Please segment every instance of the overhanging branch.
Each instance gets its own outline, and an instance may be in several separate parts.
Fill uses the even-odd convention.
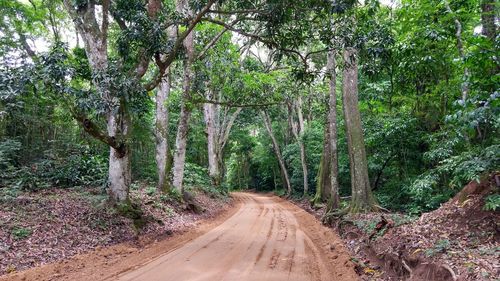
[[[225,106],[229,107],[240,108],[261,107],[266,107],[274,105],[278,105],[283,104],[283,102],[279,102],[259,103],[237,104],[238,103],[227,102],[217,101],[205,99],[197,99],[192,102],[199,104],[202,103],[207,103],[212,104]]]

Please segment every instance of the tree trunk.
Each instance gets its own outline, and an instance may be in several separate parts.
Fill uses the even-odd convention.
[[[351,213],[372,211],[376,209],[375,199],[370,188],[365,147],[361,119],[358,103],[358,89],[357,85],[358,81],[357,53],[354,48],[348,48],[344,50],[344,60],[345,64],[343,74],[343,108],[349,154],[352,194],[352,199],[350,209]]]
[[[288,197],[291,193],[291,186],[290,181],[282,155],[277,141],[272,130],[272,125],[269,116],[266,112],[262,111],[261,112],[265,127],[271,139],[273,146],[274,151],[278,160],[278,162],[284,182],[285,186],[284,186],[287,191],[287,195]]]
[[[335,52],[331,50],[328,55],[327,68],[330,74],[329,89],[329,104],[328,119],[327,123],[329,135],[329,163],[330,189],[331,187],[330,194],[329,209],[338,209],[340,205],[338,175],[338,162],[337,139],[337,107],[336,84],[336,65]]]
[[[205,103],[203,106],[204,120],[205,120],[207,139],[208,164],[209,168],[209,177],[211,178],[213,186],[218,186],[220,183],[220,176],[218,154],[216,130],[216,106],[211,103]],[[206,97],[207,100],[212,100],[213,96],[210,90],[208,90]]]
[[[183,43],[186,50],[187,56],[184,65],[183,94],[181,102],[181,109],[176,139],[172,173],[172,179],[171,186],[182,193],[183,189],[183,183],[184,173],[188,131],[189,127],[189,121],[191,113],[191,105],[188,103],[190,99],[190,90],[192,74],[192,63],[194,56],[194,30],[185,39]]]
[[[109,184],[108,191],[110,198],[116,202],[126,202],[128,199],[128,193],[131,182],[131,174],[130,151],[128,147],[125,144],[123,148],[118,150],[114,148],[110,148],[109,167]],[[110,113],[108,116],[108,125],[107,127],[109,136],[114,137],[118,135],[126,136],[129,131],[130,121],[128,116],[123,108],[117,113]]]
[[[156,151],[155,155],[157,167],[158,179],[157,189],[161,192],[167,192],[169,188],[168,176],[169,170],[170,154],[168,140],[168,129],[169,115],[167,102],[170,94],[170,75],[167,73],[159,85],[156,97],[156,113],[155,111],[156,119],[155,129],[156,147]]]
[[[330,160],[331,162],[330,143],[331,139],[329,133],[329,127],[327,123],[324,129],[324,136],[323,149],[319,166],[317,177],[316,193],[314,198],[311,200],[312,205],[317,205],[321,203],[325,202],[329,200],[331,196],[331,190],[330,173]]]
[[[305,145],[303,141],[304,129],[304,122],[302,110],[302,100],[300,96],[297,99],[296,107],[298,119],[298,123],[299,127],[297,140],[299,145],[303,175],[304,196],[307,196],[308,194],[309,189],[308,184],[308,172],[306,156]]]
[[[481,0],[481,18],[482,30],[482,34],[488,38],[494,43],[496,39],[497,33],[497,29],[496,20],[498,15],[498,11],[496,5],[497,0]]]
[[[307,197],[308,191],[308,177],[307,162],[306,157],[305,146],[302,139],[304,131],[304,123],[302,111],[302,99],[299,95],[293,105],[295,110],[294,110],[289,106],[289,125],[290,123],[292,133],[296,140],[299,146],[303,176],[303,195]],[[297,115],[297,124],[294,120],[293,115],[292,117],[294,111],[298,114]]]
[[[224,120],[220,126],[219,124],[218,138],[216,150],[217,162],[219,166],[218,170],[220,174],[220,181],[224,176],[225,172],[224,161],[224,149],[228,141],[230,133],[236,119],[242,110],[242,108],[238,108],[228,117],[229,113],[225,113],[223,120]],[[220,111],[220,107],[216,107],[219,111]],[[219,116],[218,120],[220,121],[221,119]]]
[[[110,145],[109,169],[108,174],[108,191],[110,198],[116,202],[124,202],[128,200],[128,193],[131,180],[130,150],[126,143],[129,131],[130,121],[124,100],[117,102],[115,101],[116,97],[110,90],[109,83],[104,79],[94,79],[93,83],[108,108],[107,116],[107,134],[99,130],[90,120],[83,118],[78,114],[75,115],[87,131],[91,131],[92,136]],[[102,1],[102,18],[99,22],[96,17],[96,10],[94,2],[90,2],[80,10],[76,11],[71,0],[64,0],[63,4],[70,15],[80,36],[82,37],[86,54],[92,71],[96,76],[107,75],[108,65],[107,47],[108,29],[109,21],[108,16],[110,1]]]
[[[454,20],[456,31],[455,35],[457,43],[457,47],[462,64],[464,64],[464,68],[463,79],[461,87],[462,97],[462,101],[466,101],[468,96],[469,90],[470,72],[467,66],[465,66],[466,61],[462,37],[462,25],[458,18],[454,15]],[[453,14],[453,12],[447,0],[444,0],[445,6],[448,13]]]

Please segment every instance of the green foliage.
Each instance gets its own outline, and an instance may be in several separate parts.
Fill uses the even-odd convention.
[[[450,240],[446,239],[441,239],[437,241],[433,248],[428,249],[425,251],[425,255],[428,257],[430,257],[434,256],[439,253],[444,253],[449,249],[451,244]]]
[[[499,210],[500,208],[500,194],[494,194],[486,197],[485,200],[484,210],[491,211],[496,211],[498,207]]]
[[[0,179],[4,185],[25,190],[37,190],[51,187],[52,186],[66,187],[83,186],[102,186],[106,183],[107,171],[107,162],[105,158],[100,155],[94,154],[88,147],[82,146],[76,146],[72,148],[65,148],[61,150],[53,149],[45,151],[43,156],[35,161],[31,161],[28,165],[12,165],[0,174]]]
[[[146,192],[145,192],[148,196],[152,196],[156,194],[157,192],[157,188],[153,186],[149,186],[146,188]]]
[[[171,198],[179,202],[182,200],[182,195],[179,191],[178,189],[170,189],[168,194],[168,198]]]
[[[210,183],[210,179],[208,176],[208,172],[206,168],[198,166],[198,165],[191,163],[186,163],[185,170],[185,183],[186,185],[197,186],[208,186],[212,183]]]
[[[6,172],[14,168],[18,163],[20,154],[19,153],[22,148],[22,146],[20,142],[16,140],[12,139],[6,139],[0,143],[0,169],[2,169],[2,173],[0,174],[0,178],[4,177]]]
[[[26,238],[30,236],[32,233],[32,231],[30,229],[21,227],[15,227],[11,230],[11,234],[14,240],[21,240]]]

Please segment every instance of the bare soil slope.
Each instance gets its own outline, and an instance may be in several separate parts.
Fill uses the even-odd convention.
[[[125,242],[144,245],[150,241],[184,231],[195,226],[196,222],[213,217],[229,206],[229,199],[196,190],[196,199],[205,210],[203,213],[197,214],[185,209],[184,206],[170,196],[158,195],[151,187],[144,184],[132,190],[130,195],[133,202],[137,202],[142,213],[140,220],[135,220],[125,217],[106,204],[107,197],[98,189],[54,189],[37,192],[24,192],[10,196],[0,195],[0,275],[9,273],[13,273],[46,264],[62,260],[100,248]]]

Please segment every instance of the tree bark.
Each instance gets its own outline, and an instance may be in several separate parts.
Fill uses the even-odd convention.
[[[324,129],[324,136],[323,149],[319,166],[317,177],[316,192],[315,197],[311,200],[312,205],[317,205],[321,203],[326,202],[331,198],[331,194],[330,170],[330,165],[331,157],[330,149],[331,147],[330,142],[331,140],[329,132],[329,127],[327,123]]]
[[[183,93],[181,103],[181,109],[176,139],[172,173],[172,177],[171,186],[182,193],[183,189],[183,183],[186,153],[189,124],[192,109],[189,103],[190,97],[191,79],[193,75],[192,64],[194,56],[194,30],[184,39],[183,43],[185,48],[187,57],[184,64]]]
[[[329,165],[329,177],[331,191],[329,193],[331,197],[330,197],[328,209],[338,209],[340,206],[339,190],[338,175],[338,164],[337,135],[337,106],[336,83],[336,61],[335,57],[336,53],[333,51],[328,52],[327,67],[330,75],[329,88],[329,102],[328,121],[327,123],[329,135]]]
[[[206,128],[209,171],[209,175],[214,186],[220,186],[224,173],[223,152],[233,125],[242,108],[237,108],[231,115],[229,112],[229,108],[225,108],[225,110],[221,110],[221,106],[214,103],[204,103],[203,108],[204,117]],[[206,95],[206,100],[214,100],[214,94],[209,88]],[[217,100],[220,101],[220,94]]]
[[[481,0],[481,14],[482,34],[488,38],[494,43],[496,39],[498,30],[496,23],[496,20],[498,15],[497,4],[497,0]]]
[[[98,131],[96,126],[92,127],[95,128],[93,136],[101,140],[108,140],[107,144],[110,145],[108,180],[108,191],[110,198],[116,202],[126,202],[128,199],[128,193],[131,180],[130,150],[125,141],[129,133],[130,121],[124,101],[116,102],[114,93],[110,91],[109,83],[104,79],[93,79],[94,85],[101,96],[108,109],[106,114],[107,120],[107,136],[105,133]],[[95,3],[91,1],[85,7],[76,11],[71,0],[64,0],[64,5],[71,17],[79,34],[83,38],[84,46],[93,73],[98,77],[101,75],[107,75],[108,62],[107,47],[107,41],[109,20],[108,17],[110,0],[102,0],[102,18],[100,24],[96,18]],[[78,118],[87,132],[91,122],[85,118]],[[121,140],[119,143],[115,140]]]
[[[220,174],[217,154],[217,147],[216,116],[216,105],[208,103],[203,104],[204,121],[205,120],[207,139],[207,144],[209,175],[211,179],[214,186],[218,186],[220,183]],[[213,100],[213,95],[211,91],[207,90],[206,96],[207,100]]]
[[[268,114],[266,112],[262,111],[261,112],[265,127],[271,139],[274,151],[278,160],[278,162],[284,182],[285,186],[284,186],[287,192],[288,197],[291,193],[291,186],[290,181],[282,155],[277,141],[272,130],[272,126],[271,121]]]
[[[308,185],[308,177],[307,162],[306,157],[305,146],[302,138],[304,133],[304,122],[302,110],[302,99],[299,95],[294,103],[294,110],[290,110],[290,115],[292,115],[294,111],[297,113],[297,124],[293,119],[294,116],[289,116],[289,122],[291,126],[292,130],[292,134],[293,134],[299,146],[303,176],[303,195],[307,196],[309,188]]]
[[[122,149],[118,150],[114,148],[110,148],[109,167],[109,185],[108,192],[111,198],[116,202],[126,202],[128,198],[129,187],[131,183],[131,174],[130,151],[129,147],[127,145]],[[108,118],[108,134],[112,137],[119,135],[127,136],[129,132],[130,121],[127,113],[126,113],[124,108],[121,108],[119,113],[109,113]]]
[[[297,100],[296,107],[297,112],[299,129],[298,131],[299,135],[297,139],[299,144],[300,154],[301,158],[301,162],[303,174],[304,196],[308,195],[309,188],[308,183],[308,172],[306,155],[305,146],[303,139],[304,132],[305,128],[303,115],[302,108],[302,98],[299,96]]]
[[[470,72],[467,66],[465,66],[466,61],[462,37],[462,25],[458,18],[454,15],[454,21],[456,30],[455,37],[456,35],[457,47],[460,58],[464,67],[463,79],[461,87],[462,97],[462,101],[466,101],[468,96],[469,90]],[[444,0],[445,6],[448,13],[453,14],[453,12],[447,0]]]
[[[351,213],[374,211],[376,208],[375,200],[370,187],[368,173],[367,161],[360,113],[358,103],[358,80],[357,53],[354,48],[345,48],[343,56],[345,64],[343,74],[343,91],[342,95],[343,101],[343,108],[349,154],[352,194],[352,199],[350,209]]]
[[[168,175],[169,171],[170,154],[168,140],[168,129],[169,115],[167,102],[170,94],[170,75],[166,74],[159,86],[156,97],[156,110],[155,114],[156,118],[155,130],[156,146],[156,150],[155,157],[157,166],[158,180],[157,189],[161,192],[167,192],[169,189]]]
[[[219,128],[217,145],[216,149],[217,163],[219,166],[218,170],[219,170],[221,181],[224,176],[225,172],[224,161],[224,149],[226,145],[229,138],[230,133],[236,119],[242,110],[242,108],[237,108],[228,118],[228,112],[225,113],[222,124],[217,128]],[[218,118],[219,122],[222,118]],[[220,107],[215,107],[218,108],[220,112]]]

